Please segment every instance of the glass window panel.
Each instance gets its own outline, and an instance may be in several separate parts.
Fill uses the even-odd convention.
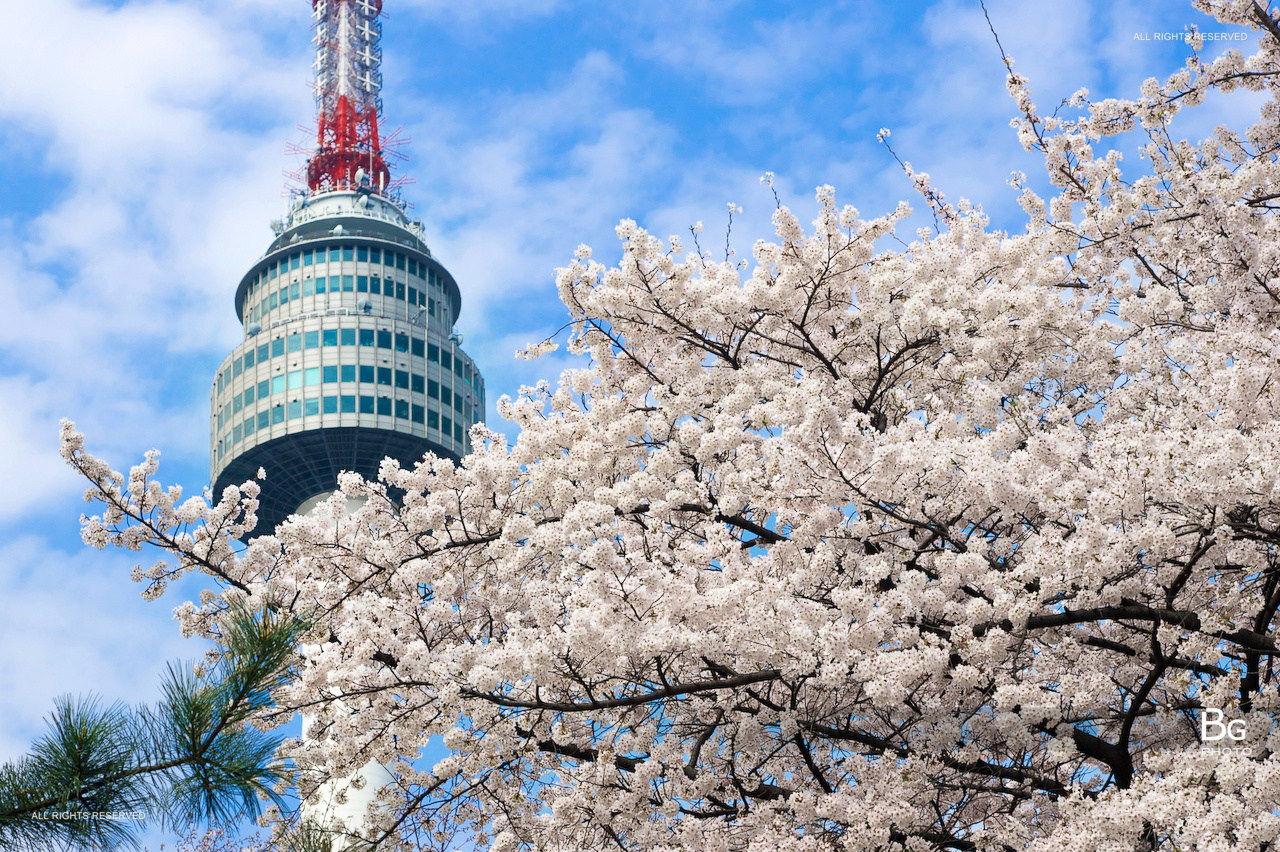
[[[263,344],[257,347],[257,361],[260,363],[266,361],[269,357],[268,344]]]
[[[334,346],[338,345],[338,329],[326,329],[322,331],[322,342],[323,346]]]
[[[359,261],[364,262],[368,261],[369,257],[369,249],[365,246],[359,246],[357,249],[356,259]]]
[[[342,259],[345,261],[350,261],[354,260],[354,248],[350,246],[342,247]]]
[[[373,383],[375,382],[375,368],[371,365],[359,365],[360,382]]]
[[[287,372],[287,389],[292,390],[302,387],[303,383],[303,371],[299,370]]]
[[[301,400],[291,400],[288,404],[288,419],[294,419],[302,417],[302,404]]]
[[[375,345],[376,337],[375,330],[373,329],[363,328],[359,330],[359,341],[361,346],[371,346]]]
[[[342,292],[353,292],[354,288],[354,276],[349,275],[345,275],[341,277],[342,285]]]
[[[291,353],[300,351],[302,347],[302,339],[300,334],[296,333],[293,333],[287,336],[287,351]]]
[[[375,399],[373,396],[361,395],[359,398],[359,411],[363,414],[375,414]]]
[[[304,382],[305,386],[312,386],[320,384],[321,380],[321,367],[305,368],[304,375]]]
[[[338,409],[338,397],[334,395],[323,397],[322,404],[323,413],[328,414],[337,413]]]
[[[352,382],[356,380],[356,366],[349,364],[340,366],[341,381],[346,382]]]
[[[258,398],[262,399],[268,396],[270,392],[270,380],[264,380],[259,382],[257,388]]]
[[[440,399],[440,384],[435,380],[429,380],[428,385],[428,396],[433,399]]]
[[[358,275],[356,278],[356,292],[363,293],[368,292],[369,284],[368,276]]]
[[[338,382],[338,365],[327,365],[322,368],[323,375],[322,380],[325,383]]]
[[[392,333],[388,330],[377,330],[377,345],[379,348],[390,349],[392,348]]]
[[[420,424],[424,423],[424,408],[422,405],[414,404],[411,407],[411,418],[413,422]]]
[[[356,397],[353,395],[342,395],[340,398],[340,409],[341,413],[354,413],[356,410]]]
[[[260,429],[267,428],[270,424],[269,419],[270,415],[268,411],[262,411],[257,416],[257,428]]]
[[[428,410],[427,415],[427,424],[430,428],[437,429],[439,428],[439,416],[437,412],[433,410]]]
[[[409,389],[409,376],[408,372],[400,370],[395,370],[395,386],[402,389]]]
[[[432,362],[439,362],[440,358],[440,352],[439,347],[435,344],[428,344],[428,360]]]
[[[285,344],[283,338],[276,338],[271,343],[271,353],[272,357],[283,355],[285,350],[284,349]]]
[[[381,385],[392,386],[392,370],[389,368],[379,367],[377,370],[377,383]]]
[[[413,374],[411,377],[411,390],[418,393],[424,393],[424,377],[419,374]]]
[[[340,330],[341,344],[344,346],[352,346],[356,345],[356,329],[352,328],[345,328]]]
[[[381,280],[378,276],[373,276],[370,281],[370,293],[381,295],[382,290],[381,287]]]
[[[319,347],[320,343],[320,331],[308,331],[304,333],[304,349],[314,349]]]
[[[315,397],[314,397],[304,399],[304,412],[306,416],[318,415],[320,412],[320,399]]]
[[[271,408],[271,420],[272,424],[277,424],[283,422],[285,410],[283,404],[277,404]]]
[[[377,397],[377,414],[385,416],[391,416],[392,412],[392,400],[388,397]]]
[[[398,418],[407,419],[409,418],[409,404],[407,400],[397,399],[394,401],[395,409],[394,416]],[[237,436],[236,441],[240,440]]]
[[[273,377],[271,381],[271,393],[279,393],[285,391],[285,376],[282,374]]]
[[[424,355],[424,341],[418,338],[411,338],[411,354],[421,357]]]

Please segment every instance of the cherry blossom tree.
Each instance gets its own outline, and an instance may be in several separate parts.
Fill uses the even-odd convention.
[[[1026,226],[1007,233],[903,163],[937,224],[900,241],[909,207],[868,219],[821,187],[811,225],[779,203],[774,236],[741,261],[655,237],[628,220],[618,226],[622,258],[608,266],[584,246],[556,278],[571,319],[561,341],[584,365],[499,403],[517,438],[474,427],[475,451],[460,463],[429,457],[411,471],[388,460],[375,483],[345,474],[340,496],[240,550],[233,541],[256,522],[256,481],[203,500],[157,484],[154,454],[124,477],[87,452],[72,425],[64,426],[64,456],[87,477],[102,513],[83,522],[86,542],[168,552],[137,574],[151,597],[188,572],[211,574],[218,589],[176,610],[183,631],[214,637],[230,604],[292,612],[311,626],[298,650],[300,676],[275,690],[275,713],[307,712],[309,738],[287,744],[303,795],[376,759],[399,778],[377,796],[363,839],[379,847],[445,847],[457,837],[503,852],[522,849],[1272,849],[1280,840],[1277,675],[1280,559],[1280,25],[1252,0],[1196,0],[1220,21],[1257,30],[1257,52],[1201,58],[1197,34],[1186,67],[1128,99],[1090,100],[1085,91],[1047,115],[1007,58],[1019,140],[1043,158],[1050,191],[1015,175]],[[1173,132],[1176,117],[1233,88],[1266,95],[1257,123],[1189,143]],[[450,756],[428,767],[418,757],[431,737],[442,737]],[[1136,140],[1142,158],[1125,163],[1117,149]]]

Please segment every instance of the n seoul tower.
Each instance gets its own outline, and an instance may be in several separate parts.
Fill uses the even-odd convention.
[[[452,275],[430,254],[420,222],[411,221],[392,183],[379,131],[382,0],[313,0],[317,141],[306,168],[307,189],[297,195],[285,219],[274,225],[276,237],[238,283],[234,304],[245,337],[218,368],[211,391],[211,457],[214,494],[266,471],[255,535],[267,533],[292,513],[302,512],[335,490],[338,473],[346,469],[372,479],[385,456],[411,466],[428,451],[458,459],[468,448],[468,428],[484,416],[484,380],[453,330],[461,307],[461,293]]]

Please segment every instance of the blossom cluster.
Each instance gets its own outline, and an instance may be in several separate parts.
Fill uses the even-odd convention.
[[[584,246],[556,279],[571,320],[565,344],[584,364],[498,404],[520,430],[513,442],[478,425],[462,463],[429,457],[411,470],[387,461],[377,482],[345,475],[334,499],[237,552],[232,540],[253,526],[257,484],[227,490],[213,505],[156,484],[153,455],[124,478],[90,455],[69,425],[63,446],[106,509],[83,525],[89,544],[163,548],[169,558],[136,574],[155,595],[177,574],[198,569],[217,578],[220,591],[178,610],[185,631],[216,635],[220,609],[233,599],[295,611],[311,625],[296,679],[275,696],[280,712],[306,709],[309,736],[288,746],[307,791],[377,760],[399,779],[377,794],[367,832],[418,848],[447,845],[458,832],[491,849],[715,850],[1260,848],[1280,842],[1280,737],[1274,666],[1280,598],[1280,224],[1280,40],[1244,1],[1201,0],[1204,10],[1263,32],[1257,53],[1200,60],[1128,100],[1072,98],[1073,115],[1042,116],[1009,59],[1019,138],[1043,156],[1052,191],[1044,197],[1016,177],[1027,222],[1021,233],[994,231],[978,208],[947,202],[924,174],[908,170],[938,223],[901,247],[889,241],[911,210],[868,219],[821,187],[811,224],[779,204],[773,239],[756,242],[747,265],[688,252],[626,220],[617,227],[622,259],[606,265]],[[1269,97],[1256,124],[1193,143],[1173,137],[1169,122],[1216,91],[1245,87]],[[1240,749],[1213,749],[1196,724],[1206,707],[1243,721],[1250,738]],[[1126,174],[1108,138],[1146,132],[1143,175]],[[417,756],[438,735],[451,756],[424,768]]]

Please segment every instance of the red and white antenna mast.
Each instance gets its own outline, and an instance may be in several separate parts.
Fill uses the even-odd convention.
[[[391,182],[379,134],[380,92],[382,83],[380,45],[382,0],[312,0],[315,23],[315,88],[318,116],[317,149],[308,162],[306,170],[307,182],[312,192],[366,188],[383,193]]]

